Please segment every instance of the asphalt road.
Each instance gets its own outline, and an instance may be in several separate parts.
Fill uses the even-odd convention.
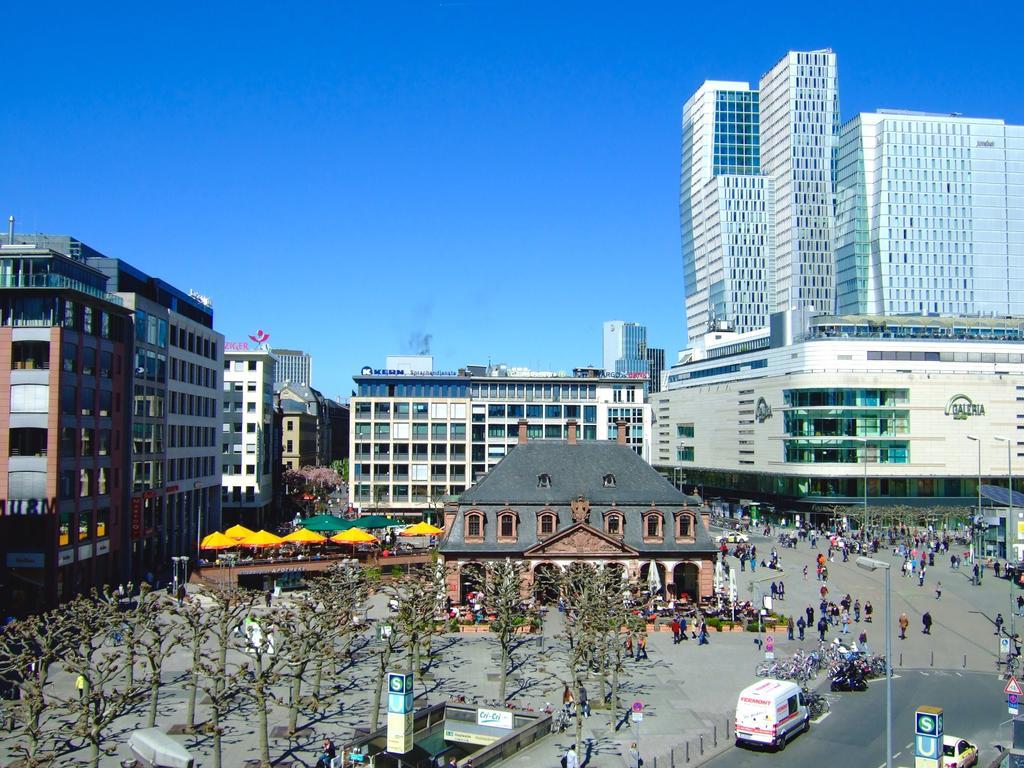
[[[984,766],[997,754],[993,744],[1010,745],[1011,735],[1002,681],[993,674],[903,671],[893,682],[893,746],[895,767],[913,767],[913,711],[919,705],[943,706],[945,732],[975,742],[981,751],[979,765]],[[707,764],[711,768],[739,768],[749,766],[827,765],[831,768],[885,768],[885,681],[872,681],[867,692],[827,694],[831,704],[831,712],[806,733],[796,737],[782,753],[743,747],[733,747]]]

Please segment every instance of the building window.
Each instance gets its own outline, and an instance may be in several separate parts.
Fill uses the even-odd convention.
[[[547,473],[541,473],[537,479],[537,488],[551,488],[551,476]]]
[[[499,539],[516,539],[516,517],[514,513],[510,512],[506,512],[499,515],[498,521],[499,527]]]
[[[478,512],[467,513],[466,520],[466,539],[483,539],[483,515]]]
[[[677,517],[677,537],[681,539],[688,539],[694,537],[694,517],[689,513],[680,513]]]
[[[694,461],[695,450],[693,446],[689,446],[685,447],[677,448],[677,461]]]
[[[621,535],[622,531],[622,522],[620,514],[609,514],[606,518],[605,524],[606,532],[612,535]]]
[[[681,424],[677,425],[677,437],[684,438],[694,438],[694,425],[690,423],[688,424]]]
[[[655,511],[650,511],[644,517],[644,541],[659,540],[663,539],[663,522],[661,514]]]
[[[545,513],[540,515],[540,534],[543,536],[549,536],[553,534],[557,527],[556,517],[554,513]]]
[[[614,488],[616,485],[616,480],[614,474],[608,473],[603,476],[602,481],[603,487],[608,488]]]

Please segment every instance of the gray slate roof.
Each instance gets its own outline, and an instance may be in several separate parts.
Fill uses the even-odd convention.
[[[538,513],[545,508],[555,511],[558,519],[557,532],[564,531],[574,525],[570,502],[581,495],[591,502],[588,524],[599,531],[604,528],[603,515],[614,507],[624,518],[623,543],[639,552],[639,557],[716,551],[716,547],[698,518],[694,542],[676,543],[673,533],[674,513],[685,507],[694,508],[700,500],[681,493],[629,447],[610,442],[580,442],[573,446],[564,441],[544,440],[518,445],[476,485],[460,496],[458,513],[440,549],[446,555],[477,554],[513,555],[521,553],[537,544]],[[660,544],[643,542],[642,515],[653,503],[665,516],[665,538]],[[497,542],[497,514],[507,506],[518,514],[518,539],[514,542]],[[464,540],[465,512],[470,509],[480,510],[485,516],[484,541],[468,543]],[[537,475],[547,473],[551,478],[551,488],[537,488]],[[603,475],[615,475],[615,488],[604,488]]]
[[[580,441],[574,446],[563,440],[535,440],[515,447],[480,481],[460,496],[460,504],[509,503],[514,506],[518,504],[567,504],[570,499],[583,495],[594,504],[649,504],[682,506],[699,503],[698,498],[684,495],[630,448],[610,441]],[[549,488],[538,488],[538,475],[547,473],[552,481]],[[615,487],[603,487],[603,476],[611,473],[615,479]]]

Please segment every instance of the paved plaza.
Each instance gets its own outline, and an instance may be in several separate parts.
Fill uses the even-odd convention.
[[[610,727],[611,714],[597,707],[584,724],[585,755],[592,766],[621,766],[623,751],[636,739],[644,756],[666,761],[672,749],[679,765],[688,748],[692,765],[698,763],[702,738],[705,758],[732,746],[727,730],[738,691],[752,681],[754,665],[763,657],[752,633],[710,633],[710,645],[701,647],[692,639],[673,647],[671,633],[664,630],[649,637],[649,660],[629,663],[621,679],[623,707],[636,700],[645,703],[643,722],[632,725],[622,711],[615,713],[616,730]],[[896,672],[939,670],[981,673],[950,678],[951,691],[968,680],[990,681],[993,696],[1002,695],[994,664],[998,645],[993,619],[1001,611],[1009,629],[1013,620],[1011,585],[987,572],[980,588],[971,585],[968,571],[953,571],[946,556],[928,569],[924,586],[893,571],[893,615],[906,611],[911,622],[907,640],[893,640]],[[373,667],[366,636],[358,645],[351,664],[336,671],[338,694],[322,711],[301,714],[300,723],[308,726],[297,739],[272,739],[271,756],[281,764],[313,766],[319,741],[327,735],[340,744],[368,724]],[[435,641],[436,659],[426,680],[417,680],[418,706],[462,695],[468,700],[492,701],[497,697],[496,641],[485,633],[445,635]],[[547,703],[559,706],[567,673],[559,647],[563,616],[552,608],[541,636],[525,636],[516,653],[516,668],[509,685],[509,698],[516,706],[540,709]],[[803,542],[795,549],[780,549],[782,574],[766,569],[736,573],[739,595],[757,600],[749,585],[769,575],[785,582],[786,598],[776,603],[776,612],[796,616],[812,604],[817,619],[820,584],[814,578],[813,559],[818,550]],[[884,619],[883,572],[857,569],[853,556],[846,564],[838,557],[828,565],[831,600],[846,593],[875,605],[875,619],[866,629],[871,650],[882,651]],[[258,757],[250,704],[240,703],[226,724],[224,768],[239,768]],[[166,728],[184,721],[188,659],[183,651],[173,655],[164,672],[159,724]],[[542,741],[510,761],[517,766],[554,766],[571,739],[569,730]],[[142,726],[144,707],[137,714],[117,722],[108,745],[115,749],[102,763],[113,767],[129,755],[124,743],[130,730]],[[211,765],[209,736],[176,736],[197,758],[198,765]],[[817,646],[817,632],[808,631],[804,644],[776,633],[776,656],[782,656],[801,646]],[[287,723],[287,692],[283,685],[277,692],[280,703],[271,713],[271,729]],[[0,734],[0,751],[5,765],[11,762],[14,736]],[[372,603],[370,618],[385,618],[389,611],[379,594]],[[64,696],[73,691],[73,679],[58,674],[55,688]],[[935,620],[931,635],[922,635],[920,617],[927,609]],[[71,750],[61,757],[62,765],[84,761],[86,752]],[[754,536],[760,555],[766,559],[774,541]],[[599,701],[600,683],[593,679],[586,682],[591,701]],[[844,695],[835,696],[833,714],[843,713]],[[941,579],[942,599],[936,600],[934,586]],[[854,625],[850,637],[855,637],[864,625]],[[205,719],[205,707],[199,706],[199,720]],[[885,550],[877,558],[894,560]],[[803,565],[808,565],[808,579],[802,577]]]

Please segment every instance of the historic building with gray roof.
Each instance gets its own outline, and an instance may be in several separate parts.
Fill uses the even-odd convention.
[[[487,562],[507,558],[523,559],[535,583],[545,569],[563,569],[575,561],[624,567],[627,576],[649,584],[652,563],[657,569],[657,579],[666,595],[697,599],[711,594],[717,549],[702,518],[699,498],[682,494],[624,442],[577,441],[576,425],[570,421],[567,440],[528,441],[526,428],[519,429],[520,442],[482,479],[445,509],[445,537],[440,550],[450,568],[449,595],[458,602],[478,584],[480,570]]]

